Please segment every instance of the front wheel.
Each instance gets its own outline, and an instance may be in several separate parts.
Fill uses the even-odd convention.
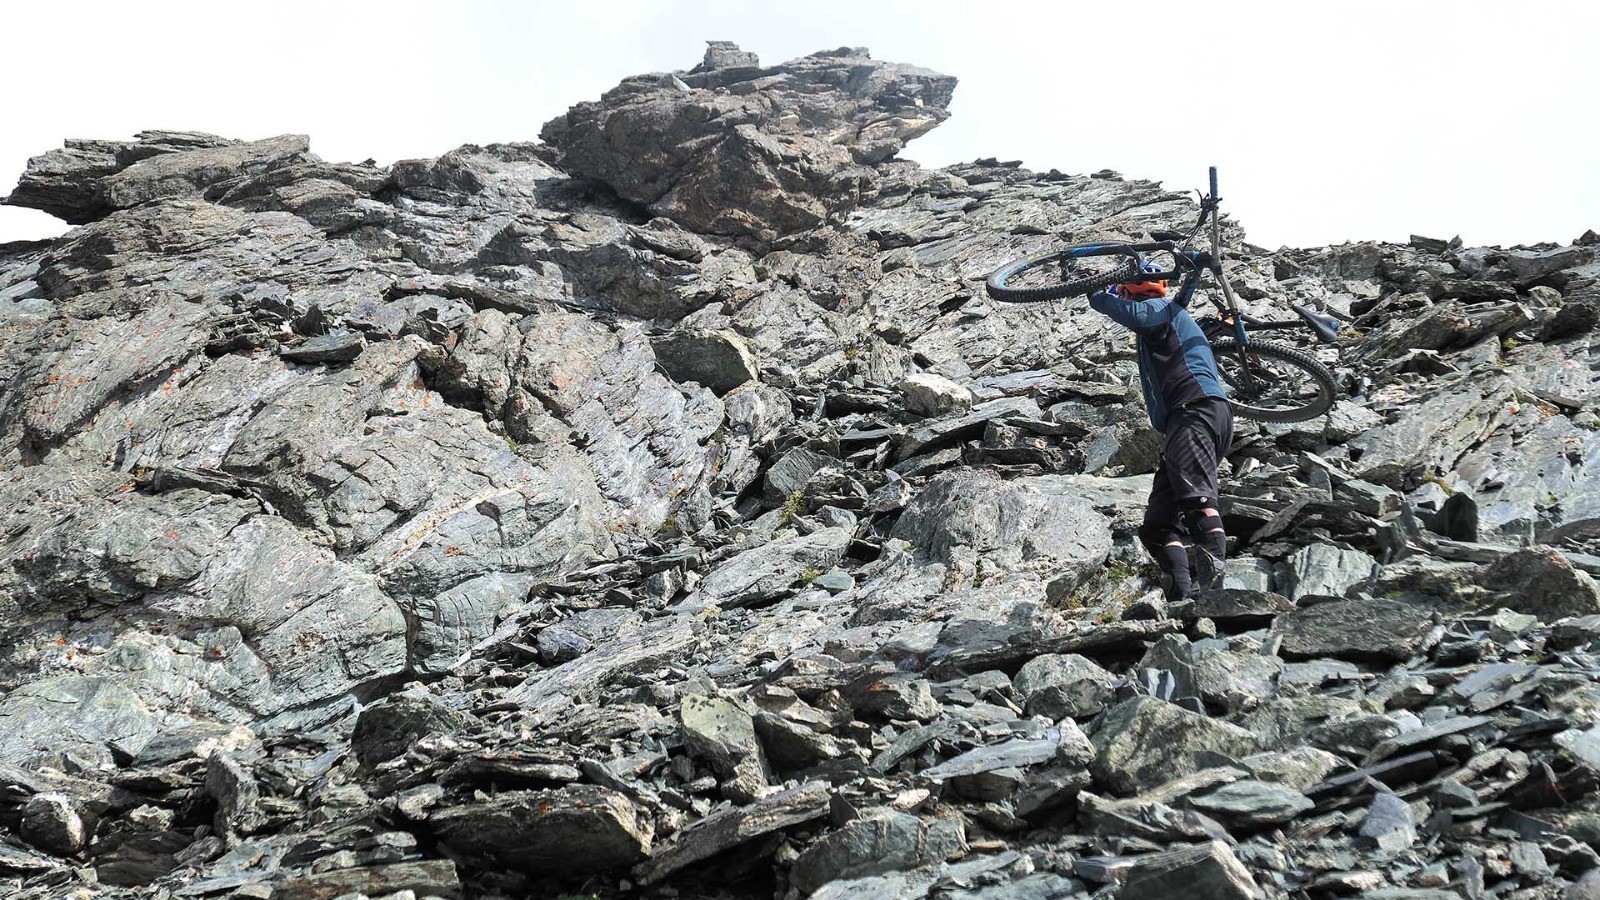
[[[1327,412],[1336,400],[1333,374],[1318,359],[1295,348],[1264,341],[1250,341],[1241,352],[1237,339],[1220,338],[1212,342],[1212,350],[1229,394],[1230,404],[1236,416],[1269,423],[1292,423],[1310,420]]]
[[[1087,294],[1113,285],[1138,281],[1140,256],[1127,245],[1120,243],[1076,245],[1037,256],[1013,261],[990,275],[986,282],[986,292],[995,300],[1013,303],[1039,302]]]

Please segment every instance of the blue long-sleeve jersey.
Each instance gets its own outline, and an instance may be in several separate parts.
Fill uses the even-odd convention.
[[[1101,291],[1090,297],[1090,307],[1136,333],[1141,385],[1152,425],[1164,432],[1169,411],[1208,396],[1222,399],[1226,397],[1210,345],[1194,318],[1179,304],[1166,299],[1124,300]]]

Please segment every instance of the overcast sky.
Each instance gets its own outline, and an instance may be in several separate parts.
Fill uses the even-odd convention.
[[[95,3],[1,4],[0,194],[7,191],[27,159],[71,137],[127,138],[145,128],[200,130],[249,140],[291,131],[311,134],[313,151],[332,161],[436,156],[463,143],[536,139],[541,123],[636,72],[691,68],[710,39],[734,40],[769,63],[840,45],[868,46],[876,58],[921,64],[960,77],[950,120],[905,153],[931,167],[990,155],[1074,173],[1111,168],[1179,188],[1200,187],[1208,164],[1220,166],[1227,205],[1258,244],[1304,246],[1367,238],[1402,240],[1412,233],[1498,244],[1567,241],[1600,224],[1600,3],[1575,2],[1365,2],[975,2],[820,0],[790,3],[590,0],[556,3],[454,2]],[[44,213],[0,207],[0,241],[56,235],[66,227]]]

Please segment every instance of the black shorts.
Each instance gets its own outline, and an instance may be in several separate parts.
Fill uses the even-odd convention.
[[[1218,464],[1232,446],[1233,416],[1226,400],[1208,397],[1172,411],[1168,416],[1161,462],[1155,473],[1145,519],[1146,525],[1163,528],[1175,534],[1183,511],[1217,505],[1219,491]]]

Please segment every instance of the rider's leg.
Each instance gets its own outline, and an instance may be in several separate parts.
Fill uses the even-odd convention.
[[[1194,588],[1220,588],[1223,582],[1226,553],[1226,536],[1222,520],[1213,500],[1206,498],[1188,501],[1184,517],[1186,526],[1193,540],[1196,573]]]
[[[1191,538],[1195,588],[1221,588],[1226,554],[1226,536],[1218,507],[1219,480],[1218,466],[1231,431],[1231,423],[1217,420],[1219,415],[1227,415],[1225,406],[1218,404],[1222,412],[1210,407],[1183,409],[1169,427],[1170,433],[1165,448],[1164,463],[1171,468],[1172,489],[1181,513],[1182,521]]]
[[[1152,488],[1144,520],[1138,530],[1138,539],[1157,564],[1161,572],[1160,585],[1167,601],[1183,600],[1188,594],[1191,586],[1189,558],[1179,535],[1179,511],[1167,467],[1164,462],[1153,475]]]

